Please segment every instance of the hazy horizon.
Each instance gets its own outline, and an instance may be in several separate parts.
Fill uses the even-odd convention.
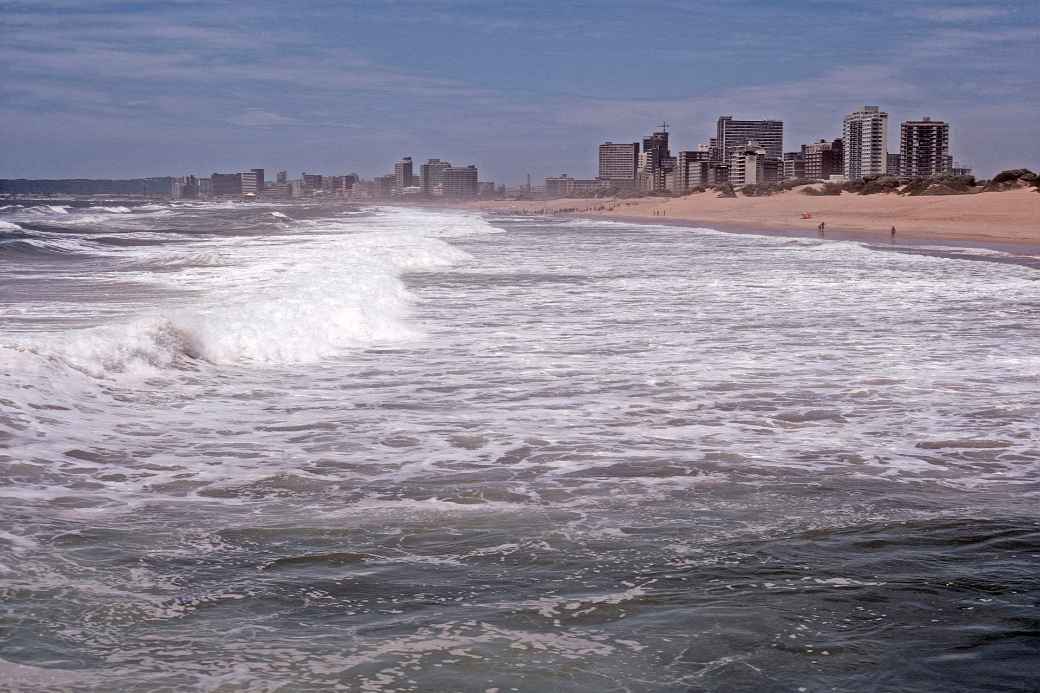
[[[1032,71],[1040,44],[1040,7],[1034,3],[872,3],[726,3],[561,5],[548,12],[535,2],[498,7],[462,2],[397,2],[373,8],[356,3],[313,3],[304,12],[286,4],[261,1],[242,6],[186,0],[153,7],[131,3],[61,0],[54,2],[0,2],[2,49],[8,77],[0,87],[3,130],[0,178],[119,178],[196,174],[260,167],[279,170],[381,175],[402,155],[479,165],[481,178],[507,184],[564,172],[577,177],[595,176],[596,145],[605,140],[636,141],[664,119],[671,125],[674,149],[691,149],[711,135],[718,115],[783,119],[787,151],[819,138],[840,136],[842,116],[866,103],[888,111],[890,150],[898,144],[899,121],[927,116],[951,122],[951,153],[980,176],[1040,162],[1040,82]]]

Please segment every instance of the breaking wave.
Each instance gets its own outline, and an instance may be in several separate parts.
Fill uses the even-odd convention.
[[[495,230],[480,220],[450,219],[419,232],[405,215],[383,221],[390,229],[349,235],[333,233],[303,242],[287,237],[218,253],[194,253],[145,259],[157,269],[165,268],[168,279],[148,277],[157,282],[169,281],[195,292],[190,304],[165,306],[122,323],[38,336],[0,347],[0,370],[24,370],[27,358],[51,368],[67,368],[93,378],[108,379],[212,366],[282,365],[317,361],[349,348],[417,339],[422,333],[409,321],[412,299],[401,278],[405,272],[450,267],[469,257],[435,236]],[[169,267],[185,267],[184,272],[169,275]],[[40,250],[60,251],[43,245]]]

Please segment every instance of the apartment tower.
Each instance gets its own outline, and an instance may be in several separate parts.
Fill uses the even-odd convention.
[[[886,173],[888,160],[887,133],[888,114],[880,110],[879,106],[864,106],[859,110],[845,116],[843,128],[844,174],[848,180],[858,180],[867,176],[882,175]]]
[[[445,161],[438,159],[428,159],[426,163],[420,165],[420,184],[423,194],[428,197],[441,194],[443,191],[443,175],[445,170],[452,167],[450,162]]]
[[[737,151],[746,148],[749,142],[755,142],[766,150],[767,158],[779,160],[783,158],[783,121],[775,120],[736,120],[731,116],[721,116],[717,122],[716,150],[722,161],[728,162]]]
[[[395,163],[394,168],[395,188],[399,191],[412,186],[413,172],[413,165],[411,157],[403,157],[401,160]]]
[[[900,126],[900,155],[901,175],[908,177],[927,177],[939,175],[949,172],[951,160],[949,153],[949,124],[943,121],[933,121],[927,116],[918,121],[905,121]]]
[[[609,141],[599,145],[599,178],[615,185],[626,186],[634,186],[636,182],[639,162],[640,146],[638,142],[632,143],[613,143]]]
[[[446,198],[459,198],[476,197],[478,192],[478,170],[476,166],[470,165],[465,167],[449,167],[443,170],[443,193]]]

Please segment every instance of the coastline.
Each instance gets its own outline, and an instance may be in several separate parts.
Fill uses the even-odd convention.
[[[881,246],[975,248],[1028,256],[1040,256],[1040,194],[1029,189],[955,196],[907,197],[880,194],[876,195],[807,196],[793,191],[763,198],[717,198],[714,193],[699,193],[680,198],[590,199],[565,199],[538,201],[477,201],[464,206],[491,214],[546,216],[596,219],[639,224],[659,224],[710,228],[725,232],[798,238],[822,238],[816,227],[821,221],[826,224],[823,239],[853,241]],[[894,240],[890,234],[891,226],[898,228]],[[806,212],[811,218],[800,218]]]

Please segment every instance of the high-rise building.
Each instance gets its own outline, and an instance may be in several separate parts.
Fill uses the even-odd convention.
[[[949,153],[949,124],[943,121],[933,121],[927,116],[918,121],[905,121],[900,126],[900,173],[906,177],[928,177],[948,173],[952,168],[952,162]]]
[[[679,151],[674,174],[675,178],[674,191],[682,193],[687,192],[693,188],[713,184],[706,181],[709,176],[707,166],[710,161],[711,153],[707,148],[701,149],[693,150]]]
[[[255,168],[250,171],[255,175],[256,185],[256,194],[262,194],[265,187],[265,169],[261,168]]]
[[[750,141],[744,146],[733,151],[730,162],[729,182],[736,187],[774,182],[768,179],[776,177],[778,168],[775,162],[781,161],[768,156],[768,152],[765,147],[754,141]],[[768,176],[767,165],[767,160],[774,162],[772,169],[772,176]]]
[[[322,174],[307,174],[305,171],[302,175],[302,188],[305,193],[311,193],[323,190],[324,180]]]
[[[783,180],[793,180],[805,178],[806,164],[804,146],[803,151],[791,152],[784,152],[782,163],[783,169]]]
[[[283,170],[277,173],[276,178],[276,182],[279,184],[288,184],[288,176],[287,171]]]
[[[451,163],[437,159],[428,159],[427,162],[420,166],[420,186],[424,195],[430,197],[442,194],[443,190],[443,174],[446,169],[451,168]]]
[[[242,196],[256,197],[259,191],[260,185],[258,175],[254,169],[250,171],[240,173],[241,187],[241,192]]]
[[[213,173],[210,178],[212,195],[217,196],[226,196],[241,197],[243,193],[242,173],[231,173],[227,174]]]
[[[802,147],[805,159],[805,168],[804,177],[816,180],[826,180],[835,175],[839,176],[844,175],[843,154],[843,139],[835,139],[830,141],[822,139],[819,141]]]
[[[632,143],[613,143],[609,141],[599,145],[599,178],[617,186],[630,187],[635,185],[639,164],[640,146],[638,142]]]
[[[675,160],[671,155],[669,148],[669,135],[667,131],[668,123],[663,123],[660,129],[643,139],[643,150],[639,157],[639,175],[640,187],[648,192],[662,192],[668,189],[668,175],[674,172]]]
[[[643,151],[646,155],[646,167],[655,170],[663,166],[671,156],[669,148],[669,134],[667,131],[667,123],[661,125],[661,130],[655,131],[650,136],[643,138]]]
[[[462,167],[451,166],[443,170],[443,196],[451,198],[462,198],[475,197],[478,192],[478,168],[473,165]]]
[[[413,169],[412,157],[404,157],[394,164],[395,188],[400,191],[407,187],[412,187]]]
[[[746,148],[749,142],[756,142],[767,151],[767,158],[782,159],[783,153],[783,121],[775,120],[736,120],[731,116],[721,116],[717,122],[717,134],[715,146],[722,161],[730,161],[734,152]]]
[[[888,114],[880,110],[879,106],[864,106],[860,109],[846,116],[844,120],[843,131],[844,172],[847,180],[858,180],[867,176],[882,175],[887,172],[887,130]]]

